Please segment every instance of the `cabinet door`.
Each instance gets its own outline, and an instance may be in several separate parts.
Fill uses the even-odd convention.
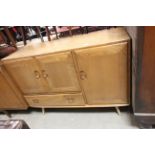
[[[80,91],[80,89],[76,73],[72,56],[70,52],[66,52],[64,53],[55,54],[40,56],[36,57],[39,62],[42,74],[42,75],[47,82],[48,83],[47,86],[49,87],[49,91],[52,92],[69,92]]]
[[[45,89],[42,78],[41,79],[41,74],[37,65],[37,64],[33,58],[23,58],[25,59],[13,60],[12,60],[4,62],[4,64],[7,70],[10,74],[21,90],[22,92],[26,94],[31,93],[38,93],[45,92]]]
[[[0,72],[0,109],[6,110],[13,109],[26,109],[28,107],[21,95],[20,93],[12,82],[11,80],[5,72],[5,74],[7,77],[6,79],[3,74],[4,74],[4,71],[2,73],[1,67]]]
[[[104,46],[91,48],[78,50],[76,52],[76,56],[79,67],[79,71],[81,80],[85,94],[87,98],[88,104],[100,104],[125,104],[128,102],[127,97],[128,99],[127,80],[127,43],[122,43],[118,44]]]

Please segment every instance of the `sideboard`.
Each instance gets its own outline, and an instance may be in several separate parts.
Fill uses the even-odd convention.
[[[83,107],[113,107],[128,106],[130,103],[130,86],[131,82],[130,77],[130,39],[127,32],[124,28],[111,28],[113,29],[89,33],[70,37],[62,38],[48,42],[41,43],[35,42],[37,43],[32,42],[25,46],[18,49],[18,51],[2,59],[2,66],[5,70],[17,89],[19,90],[21,95],[24,98],[21,104],[25,105],[25,101],[30,107],[49,108],[61,107],[62,108],[68,107],[72,108]],[[8,102],[12,103],[13,99],[8,98]],[[18,105],[16,107],[18,110]]]

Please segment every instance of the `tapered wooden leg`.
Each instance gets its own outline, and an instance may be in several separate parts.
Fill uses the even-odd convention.
[[[7,117],[11,118],[11,116],[8,111],[4,110],[1,111],[6,115],[7,115]]]
[[[42,112],[44,116],[45,113],[45,108],[42,108]]]
[[[120,111],[119,107],[115,107],[117,114],[120,115]]]

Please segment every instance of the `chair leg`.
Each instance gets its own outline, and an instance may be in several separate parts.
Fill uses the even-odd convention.
[[[88,28],[88,26],[85,26],[86,32],[87,33],[89,33]]]
[[[81,25],[80,28],[81,34],[84,34],[84,29]]]
[[[68,27],[69,31],[69,35],[72,36],[72,27],[70,26]]]
[[[38,26],[36,26],[36,30],[38,37],[40,37],[42,42],[44,42],[42,35],[40,31],[40,27]]]
[[[49,32],[48,26],[45,26],[46,33],[48,38],[48,41],[51,41],[50,34],[50,30]]]
[[[53,26],[54,32],[55,30],[56,37],[58,40],[58,33],[56,27],[57,26]]]
[[[9,27],[5,26],[3,27],[5,32],[7,35],[9,39],[12,43],[15,48],[17,48],[16,43],[8,28]]]
[[[26,39],[25,31],[23,27],[21,26],[20,25],[20,30],[24,44],[25,46],[27,44]]]
[[[3,32],[1,31],[0,30],[0,35],[5,43],[7,44],[7,39]]]

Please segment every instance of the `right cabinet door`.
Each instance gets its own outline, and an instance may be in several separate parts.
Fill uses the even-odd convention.
[[[128,102],[128,76],[127,47],[127,42],[123,43],[122,43],[104,46],[90,48],[86,49],[76,50],[75,53],[77,60],[77,65],[78,63],[80,77],[82,84],[87,100],[88,104],[94,105],[117,104],[127,104]]]

